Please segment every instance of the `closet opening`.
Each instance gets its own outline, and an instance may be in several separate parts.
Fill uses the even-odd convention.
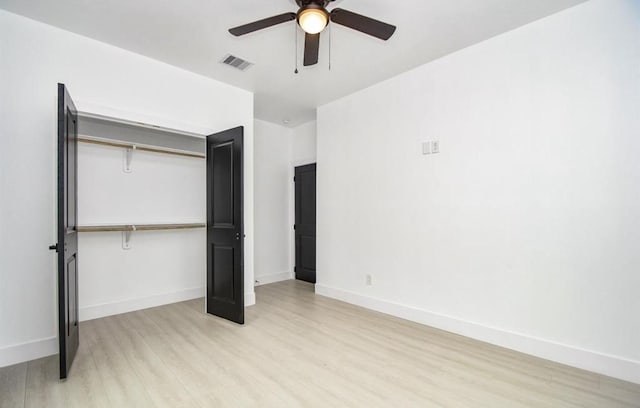
[[[58,228],[57,242],[49,247],[57,253],[60,378],[67,377],[80,341],[83,321],[175,302],[201,298],[203,311],[242,324],[244,315],[243,260],[243,126],[208,135],[77,110],[65,85],[58,84],[57,222]]]

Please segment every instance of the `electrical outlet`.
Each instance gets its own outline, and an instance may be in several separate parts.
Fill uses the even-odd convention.
[[[435,154],[440,152],[440,144],[439,140],[436,140],[431,142],[431,151],[434,155]]]
[[[367,286],[371,286],[372,284],[372,276],[369,274],[367,274],[365,278],[366,284]]]

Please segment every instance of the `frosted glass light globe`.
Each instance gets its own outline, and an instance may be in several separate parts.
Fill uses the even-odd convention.
[[[298,22],[300,26],[306,33],[311,34],[316,34],[321,32],[326,26],[328,22],[328,18],[327,13],[322,10],[318,9],[306,9],[299,13]]]

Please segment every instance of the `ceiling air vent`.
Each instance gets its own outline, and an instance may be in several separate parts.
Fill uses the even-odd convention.
[[[253,65],[253,64],[245,60],[229,54],[221,61],[224,64],[228,65],[237,69],[244,71]]]

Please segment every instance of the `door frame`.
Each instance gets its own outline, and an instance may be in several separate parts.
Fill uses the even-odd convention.
[[[289,226],[290,230],[289,237],[289,271],[291,279],[295,279],[295,251],[296,247],[294,226],[295,222],[295,184],[294,180],[295,174],[295,168],[298,167],[313,164],[317,164],[317,158],[310,158],[308,159],[304,159],[293,161],[291,162],[289,170],[289,216]],[[317,188],[316,190],[316,208],[317,206]],[[317,170],[316,172],[316,184],[317,182]],[[317,266],[317,260],[316,262],[316,268]],[[317,252],[317,245],[316,250]]]

